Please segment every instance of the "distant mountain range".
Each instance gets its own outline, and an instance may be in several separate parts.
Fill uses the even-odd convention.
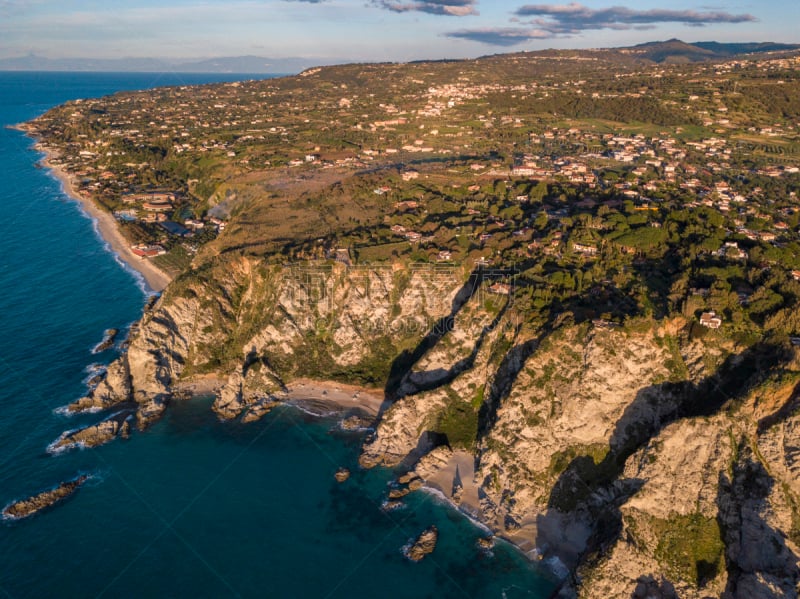
[[[292,57],[288,58],[269,58],[253,56],[226,57],[197,60],[181,60],[142,58],[105,59],[97,58],[76,58],[52,59],[34,55],[0,59],[0,71],[66,71],[81,72],[85,71],[128,72],[174,72],[197,73],[294,74],[314,66],[322,66],[352,62],[348,60]]]
[[[645,59],[660,63],[677,63],[698,62],[723,59],[741,55],[771,52],[786,52],[800,49],[800,45],[767,42],[759,43],[737,43],[703,42],[687,43],[677,39],[672,39],[666,41],[645,43],[629,48],[622,48],[618,49]]]
[[[0,71],[97,71],[120,72],[178,72],[195,73],[294,74],[315,66],[323,66],[355,62],[351,60],[333,58],[327,59],[297,57],[283,58],[268,58],[253,56],[226,57],[197,60],[186,60],[139,58],[108,59],[90,58],[51,59],[34,55],[0,59]],[[607,49],[658,63],[684,63],[723,59],[746,54],[800,50],[800,44],[787,44],[767,42],[759,43],[736,43],[704,42],[688,43],[675,39],[665,41],[651,42],[631,47]]]

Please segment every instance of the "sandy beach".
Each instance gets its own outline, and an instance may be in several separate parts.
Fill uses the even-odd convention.
[[[286,393],[276,394],[276,400],[293,404],[324,407],[326,411],[344,411],[356,409],[370,416],[378,416],[384,401],[384,390],[351,385],[330,381],[322,381],[303,378],[288,382]],[[192,378],[174,385],[173,390],[186,396],[201,395],[207,396],[216,394],[225,384],[225,380],[212,374]]]
[[[514,532],[502,531],[502,522],[483,522],[481,516],[480,498],[478,490],[479,486],[475,478],[474,462],[475,458],[471,453],[461,450],[455,450],[444,466],[428,476],[424,477],[425,487],[438,493],[454,506],[475,521],[494,530],[497,537],[505,540],[517,547],[528,559],[537,560],[541,558],[536,550],[536,540],[539,535],[539,530],[536,521],[522,522],[520,528]],[[463,489],[457,502],[453,494],[454,485],[457,481]]]
[[[61,182],[63,191],[71,198],[79,202],[83,209],[97,224],[97,229],[102,239],[108,243],[114,253],[133,269],[142,275],[148,287],[153,291],[160,292],[168,285],[172,277],[145,258],[137,256],[130,250],[130,244],[120,231],[113,215],[102,209],[90,198],[79,193],[72,177],[59,166],[52,164],[52,159],[56,157],[55,153],[37,142],[35,148],[45,154],[42,164]]]
[[[281,399],[289,402],[322,404],[346,410],[356,408],[372,416],[377,416],[384,402],[384,390],[363,387],[327,381],[319,381],[308,379],[298,379],[287,384],[287,392]]]

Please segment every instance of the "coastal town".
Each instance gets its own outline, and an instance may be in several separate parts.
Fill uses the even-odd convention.
[[[626,54],[607,51],[549,52],[436,65],[353,65],[331,69],[311,69],[294,78],[172,88],[72,102],[35,120],[33,131],[44,138],[50,165],[67,173],[80,195],[112,213],[133,254],[174,276],[220,252],[241,251],[294,260],[367,264],[402,258],[421,262],[513,267],[522,272],[529,301],[539,305],[583,290],[617,308],[596,314],[619,321],[627,303],[652,304],[634,275],[637,265],[668,256],[679,242],[697,265],[692,280],[662,292],[662,309],[678,293],[686,310],[715,310],[729,321],[739,309],[750,313],[764,301],[773,309],[795,291],[800,265],[798,186],[800,179],[800,122],[780,116],[781,107],[797,101],[791,92],[800,58],[793,52],[706,64],[644,66]],[[768,293],[746,271],[764,273],[766,268],[782,278]],[[378,69],[385,85],[371,84]]]

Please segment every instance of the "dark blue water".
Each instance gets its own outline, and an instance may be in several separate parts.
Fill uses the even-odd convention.
[[[164,419],[144,433],[99,448],[52,456],[44,450],[62,431],[97,419],[90,416],[69,419],[53,411],[83,394],[87,366],[94,361],[109,362],[115,353],[90,354],[106,327],[124,328],[139,316],[145,296],[144,285],[109,253],[76,203],[65,197],[47,172],[33,167],[39,158],[21,132],[1,128],[0,139],[0,507],[82,473],[92,474],[92,481],[62,505],[25,521],[0,522],[0,598],[57,597],[546,597],[552,585],[512,548],[500,544],[490,557],[474,547],[480,532],[459,513],[421,492],[409,495],[407,508],[387,515],[380,508],[391,472],[357,470],[360,436],[334,432],[335,419],[313,418],[291,407],[278,409],[257,424],[219,424],[205,399],[173,404]],[[25,121],[66,100],[161,85],[231,80],[237,76],[199,75],[0,73],[0,126]],[[441,529],[437,550],[419,565],[404,560],[399,548],[433,522]],[[341,486],[332,477],[338,466],[349,466],[355,474]]]

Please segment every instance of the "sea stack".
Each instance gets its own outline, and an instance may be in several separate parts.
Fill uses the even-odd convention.
[[[419,536],[404,552],[407,558],[414,562],[419,562],[427,555],[434,551],[438,538],[438,531],[437,526],[433,525],[423,531]]]

